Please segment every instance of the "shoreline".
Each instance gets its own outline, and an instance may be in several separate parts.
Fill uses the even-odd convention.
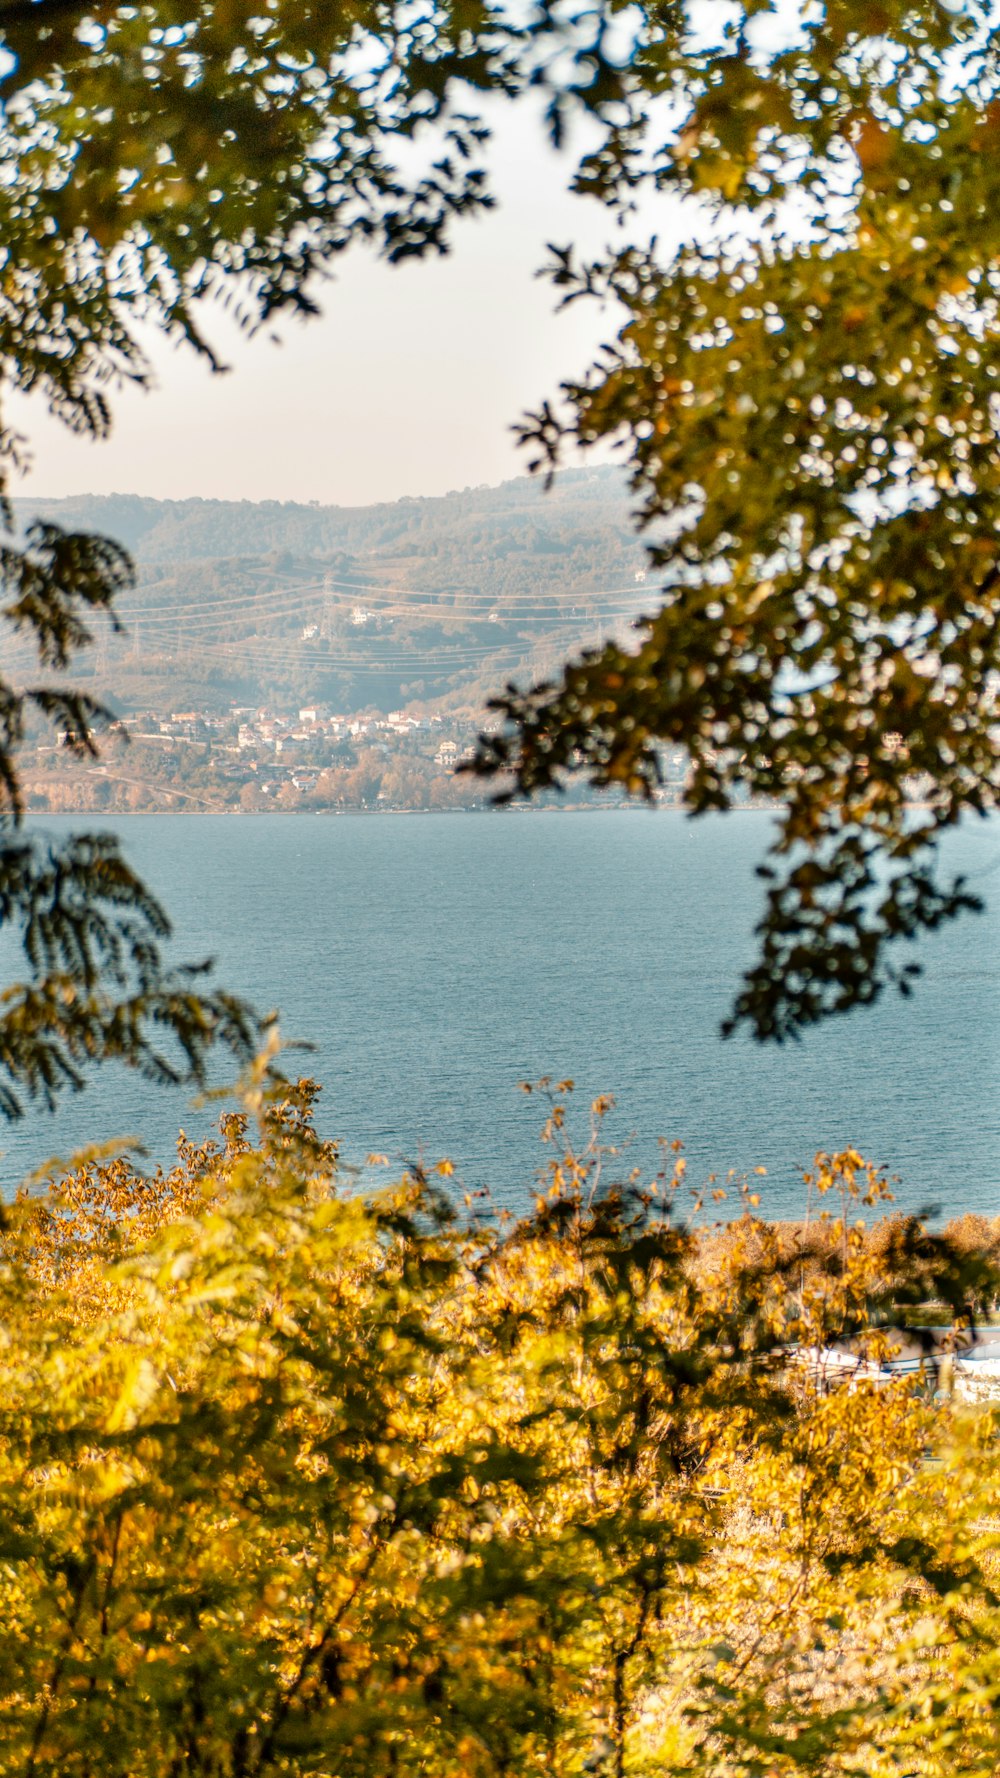
[[[93,820],[180,816],[196,819],[221,817],[252,820],[262,818],[312,818],[441,816],[458,817],[473,815],[507,816],[631,814],[643,816],[680,813],[694,820],[701,814],[725,815],[780,814],[781,803],[740,803],[726,810],[693,811],[680,802],[648,804],[636,800],[615,805],[522,803],[500,806],[487,804],[464,807],[434,809],[424,806],[373,808],[368,807],[271,809],[165,807],[121,810],[84,808],[32,809],[26,811],[26,819],[85,816]],[[932,811],[934,804],[916,800],[904,803],[907,810]]]
[[[472,815],[509,816],[625,814],[643,816],[670,814],[681,814],[693,819],[697,814],[680,803],[649,805],[636,802],[607,806],[593,805],[523,804],[494,807],[489,805],[439,809],[420,806],[373,809],[362,807],[313,809],[159,808],[119,810],[107,809],[29,809],[24,819],[89,817],[92,821],[172,816],[195,819],[228,817],[251,820],[263,818],[311,818],[320,819],[353,817],[380,818],[423,816],[462,817]],[[725,811],[705,811],[714,814],[777,814],[781,805],[742,804]]]

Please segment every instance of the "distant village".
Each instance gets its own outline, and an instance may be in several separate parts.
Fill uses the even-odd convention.
[[[317,703],[284,712],[265,706],[213,711],[134,712],[100,736],[98,759],[81,763],[61,740],[39,733],[23,758],[26,808],[37,811],[188,812],[364,811],[369,813],[490,808],[495,786],[457,769],[472,757],[477,734],[490,723],[463,717],[407,711],[336,713]],[[668,807],[681,803],[690,762],[680,750],[661,754],[662,783],[653,800]],[[604,806],[621,800],[620,794],[596,791],[581,780],[571,780],[565,792],[533,800],[545,806]],[[886,734],[881,744],[890,751],[905,750],[902,736]],[[909,788],[915,802],[927,791],[916,777]]]
[[[471,757],[479,728],[468,719],[407,711],[336,713],[317,703],[289,711],[235,706],[226,713],[194,710],[132,713],[100,738],[99,758],[80,764],[59,741],[39,734],[24,760],[27,808],[55,812],[80,809],[131,812],[166,810],[257,812],[272,810],[387,812],[489,807],[493,787],[455,769]],[[657,799],[668,804],[679,800],[687,768],[686,755],[665,759],[665,784]],[[558,802],[576,804],[609,800],[582,783],[574,783]]]

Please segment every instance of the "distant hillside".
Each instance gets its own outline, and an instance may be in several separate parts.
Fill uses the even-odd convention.
[[[103,639],[87,663],[99,689],[107,688],[125,710],[323,699],[338,708],[355,710],[418,703],[472,711],[509,678],[524,679],[549,670],[575,646],[624,629],[643,603],[642,551],[630,519],[627,492],[617,469],[567,471],[549,493],[530,477],[430,498],[351,508],[276,502],[166,501],[120,495],[15,502],[20,523],[37,516],[115,536],[134,554],[140,585],[121,610],[129,629],[125,639]]]

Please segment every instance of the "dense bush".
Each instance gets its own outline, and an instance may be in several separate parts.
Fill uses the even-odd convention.
[[[174,1169],[145,1180],[123,1159],[95,1161],[6,1210],[0,1276],[0,1774],[123,1775],[297,1773],[977,1772],[995,1768],[998,1600],[993,1591],[994,1423],[906,1385],[820,1393],[789,1350],[847,1332],[884,1349],[890,1304],[877,1247],[856,1220],[882,1183],[850,1153],[819,1165],[817,1188],[843,1201],[811,1223],[808,1266],[795,1236],[758,1218],[751,1196],[723,1208],[738,1220],[706,1230],[676,1157],[658,1181],[612,1184],[598,1135],[577,1154],[564,1142],[564,1093],[549,1103],[550,1166],[531,1213],[512,1219],[454,1191],[448,1163],[366,1192],[312,1127],[313,1085],[265,1089],[263,1076],[215,1146],[181,1145]],[[971,1310],[996,1284],[984,1255],[899,1218],[890,1225],[895,1285]]]

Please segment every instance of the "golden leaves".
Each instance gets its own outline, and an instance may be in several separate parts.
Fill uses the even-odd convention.
[[[692,1778],[716,1773],[721,1735],[732,1775],[758,1770],[760,1697],[796,1748],[797,1769],[832,1778],[866,1766],[866,1736],[902,1751],[913,1711],[934,1699],[926,1778],[954,1778],[956,1737],[969,1734],[965,1704],[1000,1631],[984,1577],[994,1542],[977,1529],[995,1496],[995,1434],[981,1421],[967,1450],[957,1420],[913,1387],[874,1379],[894,1337],[876,1326],[889,1292],[969,1289],[969,1257],[900,1220],[866,1233],[858,1217],[885,1197],[885,1178],[853,1149],[816,1157],[808,1225],[770,1225],[755,1214],[760,1191],[730,1180],[738,1220],[701,1230],[677,1143],[652,1182],[626,1173],[599,1133],[613,1096],[593,1100],[589,1140],[575,1148],[567,1115],[572,1082],[540,1081],[555,1152],[535,1212],[492,1222],[456,1217],[421,1175],[361,1199],[316,1163],[316,1145],[290,1105],[243,1149],[184,1149],[178,1168],[130,1200],[124,1162],[91,1165],[58,1196],[13,1207],[0,1279],[0,1670],[5,1688],[0,1778],[21,1778],[31,1745],[43,1747],[50,1778],[87,1763],[110,1778],[163,1777],[191,1744],[221,1771],[234,1745],[262,1751],[271,1732],[282,1771],[387,1778],[385,1724],[394,1724],[393,1769],[402,1778],[463,1778],[499,1746],[512,1778],[576,1769],[599,1724],[624,1772],[639,1778],[681,1753]],[[956,1596],[977,1627],[943,1705],[914,1651],[946,1637]],[[868,1366],[855,1387],[826,1393],[807,1358],[841,1340]],[[933,1441],[943,1461],[928,1473],[924,1455]]]

